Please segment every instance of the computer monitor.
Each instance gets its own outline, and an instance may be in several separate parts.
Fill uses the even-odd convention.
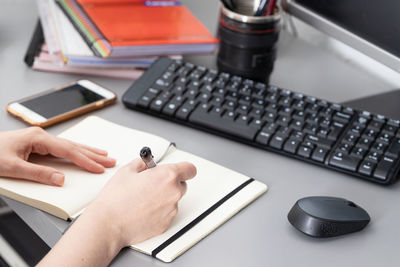
[[[400,71],[400,1],[392,0],[369,1],[367,0],[282,0],[282,6],[286,11],[318,29],[347,44],[398,72]]]

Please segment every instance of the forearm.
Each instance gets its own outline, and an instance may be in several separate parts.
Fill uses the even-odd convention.
[[[98,211],[95,207],[89,207],[75,222],[55,246],[37,266],[107,266],[111,261],[115,257],[122,247],[118,242],[118,229],[110,224],[110,218],[103,213]]]

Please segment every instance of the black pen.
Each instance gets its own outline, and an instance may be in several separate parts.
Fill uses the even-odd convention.
[[[156,166],[156,163],[154,162],[152,153],[150,148],[148,147],[143,147],[140,152],[140,156],[144,162],[146,164],[147,168],[152,168]]]

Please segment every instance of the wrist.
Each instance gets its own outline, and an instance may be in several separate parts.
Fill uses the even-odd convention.
[[[116,219],[111,213],[105,212],[105,208],[100,205],[91,205],[86,208],[84,212],[77,221],[82,220],[84,224],[88,223],[91,227],[92,235],[101,236],[101,241],[104,245],[104,253],[106,253],[108,259],[113,259],[125,245],[122,239],[122,232],[120,227],[115,223]]]

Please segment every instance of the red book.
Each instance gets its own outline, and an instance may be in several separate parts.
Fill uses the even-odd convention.
[[[104,57],[140,56],[149,55],[196,54],[213,52],[218,41],[192,13],[178,1],[154,1],[132,0],[58,0],[59,4],[95,53],[97,55]]]

